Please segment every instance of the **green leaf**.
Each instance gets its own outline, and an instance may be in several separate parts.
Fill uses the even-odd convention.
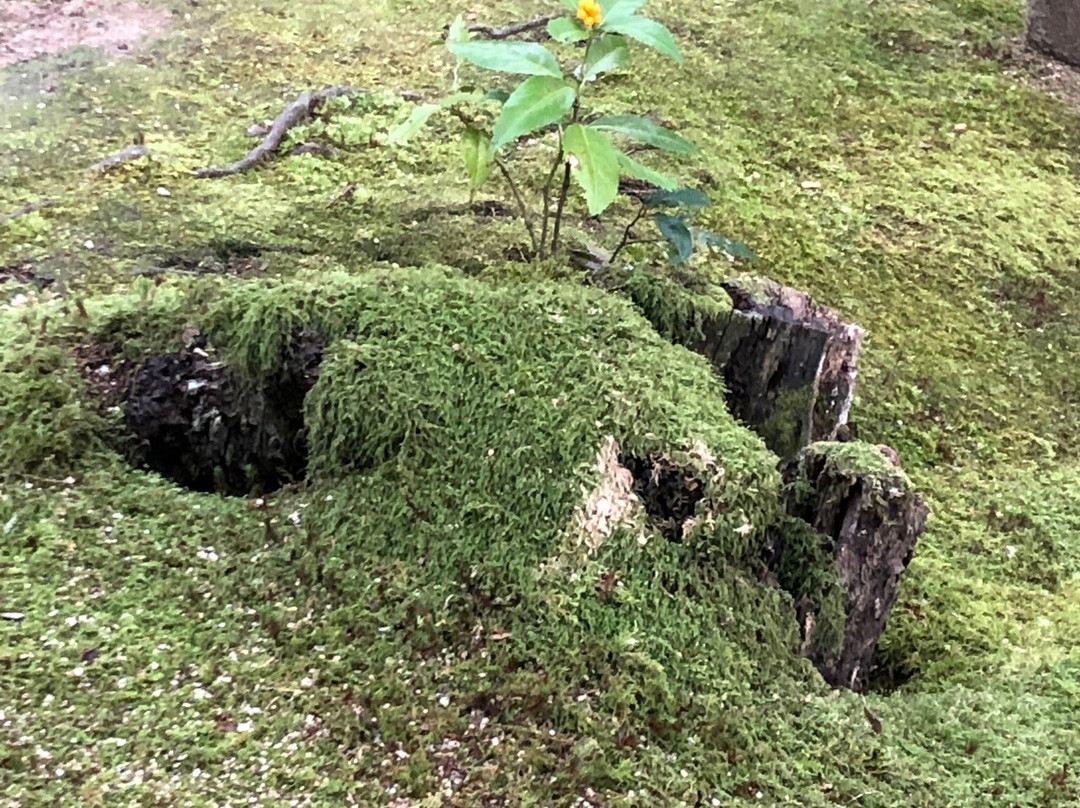
[[[603,20],[601,26],[609,19],[615,19],[619,17],[631,16],[642,7],[646,4],[646,0],[600,0],[600,4],[603,11]]]
[[[593,41],[588,49],[588,57],[583,67],[583,80],[590,81],[594,79],[602,73],[622,67],[628,64],[630,60],[630,54],[623,36],[607,34]]]
[[[562,77],[562,70],[554,54],[538,43],[493,41],[467,42],[448,43],[448,49],[458,57],[481,67],[499,72],[538,76]]]
[[[661,234],[672,243],[669,252],[669,259],[676,264],[684,263],[693,255],[694,245],[694,239],[684,217],[659,213],[654,215],[654,220]]]
[[[676,190],[669,190],[651,193],[642,199],[646,207],[672,207],[696,210],[706,208],[712,203],[708,195],[698,189],[684,187]]]
[[[673,189],[677,186],[678,182],[675,178],[661,172],[654,170],[619,151],[618,158],[623,172],[632,177],[648,182],[665,189]]]
[[[605,31],[623,34],[644,44],[674,59],[678,62],[682,63],[682,55],[671,32],[664,25],[645,17],[634,15],[626,15],[603,20],[602,26]]]
[[[491,148],[495,150],[521,136],[561,120],[572,108],[576,95],[575,90],[562,79],[543,76],[534,76],[524,81],[508,98],[494,126]]]
[[[446,39],[446,43],[456,43],[467,42],[470,38],[470,33],[467,25],[462,15],[460,15],[450,24]]]
[[[417,134],[433,114],[443,108],[443,104],[426,104],[416,107],[408,119],[389,133],[386,141],[387,145],[401,145]]]
[[[471,191],[475,191],[482,185],[489,175],[492,156],[489,136],[481,130],[470,125],[464,132],[462,138],[462,149]]]
[[[566,44],[582,41],[588,38],[588,33],[585,29],[576,19],[566,18],[557,18],[550,21],[547,26],[547,30],[550,36],[556,41]]]
[[[487,102],[495,102],[502,106],[510,98],[510,93],[501,89],[496,89],[494,90],[490,90],[483,93],[480,100]]]
[[[495,99],[489,98],[489,93],[483,93],[478,90],[471,90],[454,93],[442,99],[438,103],[419,105],[405,122],[389,133],[386,141],[388,145],[401,145],[414,136],[427,122],[433,113],[441,109],[445,109],[464,101],[472,101],[481,102]]]
[[[747,260],[756,260],[756,255],[747,245],[741,242],[723,237],[706,230],[694,229],[694,236],[707,245],[717,247],[732,257]]]
[[[672,131],[640,116],[625,114],[621,115],[604,116],[590,123],[593,128],[609,130],[635,141],[644,143],[666,151],[684,154],[696,154],[699,148],[695,144]]]
[[[580,124],[573,124],[567,128],[563,136],[563,148],[573,159],[571,163],[574,176],[585,192],[590,215],[598,215],[614,201],[617,195],[620,173],[619,154],[605,134]]]

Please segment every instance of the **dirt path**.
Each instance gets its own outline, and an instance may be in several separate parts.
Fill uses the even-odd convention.
[[[13,64],[81,45],[103,49],[112,57],[128,52],[147,36],[165,30],[170,25],[170,15],[166,12],[137,2],[106,0],[4,0],[0,5],[0,67]]]

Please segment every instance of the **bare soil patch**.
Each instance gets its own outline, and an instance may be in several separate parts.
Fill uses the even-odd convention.
[[[1,0],[0,5],[0,67],[55,53],[79,45],[103,49],[112,58],[133,50],[145,37],[168,29],[171,19],[166,11],[128,0]]]

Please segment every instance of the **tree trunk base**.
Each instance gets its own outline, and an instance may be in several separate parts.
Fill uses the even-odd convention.
[[[1080,0],[1028,0],[1028,15],[1027,41],[1032,48],[1075,66],[1080,66]]]
[[[733,309],[728,316],[711,318],[702,324],[701,337],[687,346],[708,358],[724,380],[730,412],[761,435],[768,446],[782,458],[789,458],[814,440],[834,440],[847,420],[855,389],[858,356],[866,332],[858,326],[847,322],[830,309],[816,304],[807,293],[781,285],[767,278],[734,278],[721,285],[732,299]]]
[[[869,682],[874,652],[897,596],[900,578],[909,563],[928,517],[928,508],[899,467],[894,465],[892,449],[857,443],[814,443],[784,468],[788,513],[803,522],[773,541],[767,563],[781,574],[781,582],[796,599],[796,610],[803,638],[803,650],[830,684],[862,692]],[[818,564],[834,560],[838,587],[814,585],[810,579],[813,553],[821,553]],[[808,525],[817,536],[800,533]],[[834,613],[828,614],[831,598]]]

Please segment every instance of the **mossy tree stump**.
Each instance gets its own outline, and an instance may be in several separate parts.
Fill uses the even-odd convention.
[[[828,615],[841,625],[826,626],[817,634],[822,616],[828,609],[826,588],[798,587],[804,591],[793,591],[804,642],[804,651],[831,685],[861,691],[868,685],[875,649],[884,630],[888,614],[896,601],[900,578],[912,558],[917,539],[924,530],[929,510],[903,471],[895,463],[893,450],[858,442],[844,443],[820,442],[807,447],[784,468],[788,512],[817,531],[820,544],[813,550],[834,557],[838,579],[840,614]],[[774,551],[778,569],[793,566],[790,556],[797,548],[780,537]]]
[[[865,334],[863,329],[842,319],[833,311],[815,303],[808,294],[764,278],[733,278],[722,285],[732,299],[733,309],[728,316],[712,317],[703,322],[699,338],[687,346],[708,358],[725,380],[729,408],[735,416],[759,433],[774,452],[786,459],[794,456],[801,448],[816,440],[833,440],[846,421],[854,395],[858,357]]]
[[[1027,38],[1029,45],[1035,49],[1073,65],[1080,65],[1080,0],[1029,0]]]

